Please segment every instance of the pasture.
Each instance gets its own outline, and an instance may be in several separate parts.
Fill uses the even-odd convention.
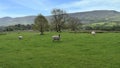
[[[61,40],[59,41],[55,41],[53,42],[51,37],[54,35],[58,34],[59,33],[52,32],[48,32],[44,35],[42,36],[38,34],[40,33],[30,32],[21,32],[19,35],[18,33],[14,32],[10,32],[5,35],[0,35],[0,68],[120,68],[120,33],[98,33],[95,37],[90,34],[86,33],[79,33],[73,34],[75,33],[69,33],[65,32],[61,33]],[[18,39],[18,36],[21,35],[23,36],[23,39],[21,40]]]

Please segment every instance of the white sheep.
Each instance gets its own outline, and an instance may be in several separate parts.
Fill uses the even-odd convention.
[[[60,40],[60,35],[61,34],[52,36],[54,42],[55,39],[56,40]]]
[[[19,41],[20,40],[23,39],[23,36],[18,36]]]
[[[91,33],[94,37],[96,33],[97,32],[93,31]]]

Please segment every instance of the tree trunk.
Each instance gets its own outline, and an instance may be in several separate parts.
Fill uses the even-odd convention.
[[[40,32],[41,32],[40,35],[41,35],[45,34],[43,32],[43,27],[41,25]]]
[[[62,26],[58,25],[58,32],[61,32],[61,27]]]
[[[43,31],[42,33],[41,31],[40,35],[44,35]]]
[[[58,33],[58,26],[56,24],[56,30]]]

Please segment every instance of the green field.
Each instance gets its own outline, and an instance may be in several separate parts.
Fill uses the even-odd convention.
[[[53,43],[51,36],[59,33],[52,32],[48,32],[44,35],[42,36],[38,34],[40,33],[30,32],[22,32],[19,34],[15,32],[10,32],[5,35],[0,35],[0,68],[120,68],[120,33],[105,33],[97,34],[95,37],[87,33],[79,33],[73,34],[75,33],[69,33],[65,32],[61,33],[61,41],[54,41]],[[18,37],[19,35],[23,35],[23,40],[19,40]]]

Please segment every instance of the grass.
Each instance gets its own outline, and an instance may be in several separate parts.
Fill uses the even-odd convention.
[[[120,68],[120,40],[120,33],[105,33],[97,34],[95,37],[90,35],[91,34],[83,33],[75,33],[77,34],[71,33],[66,33],[68,32],[61,33],[62,39],[61,37],[61,41],[54,41],[53,43],[51,36],[59,33],[49,32],[42,36],[38,33],[28,32],[22,32],[19,34],[15,32],[10,32],[5,35],[0,35],[0,68]],[[19,40],[17,37],[20,35],[23,35],[23,40]]]

